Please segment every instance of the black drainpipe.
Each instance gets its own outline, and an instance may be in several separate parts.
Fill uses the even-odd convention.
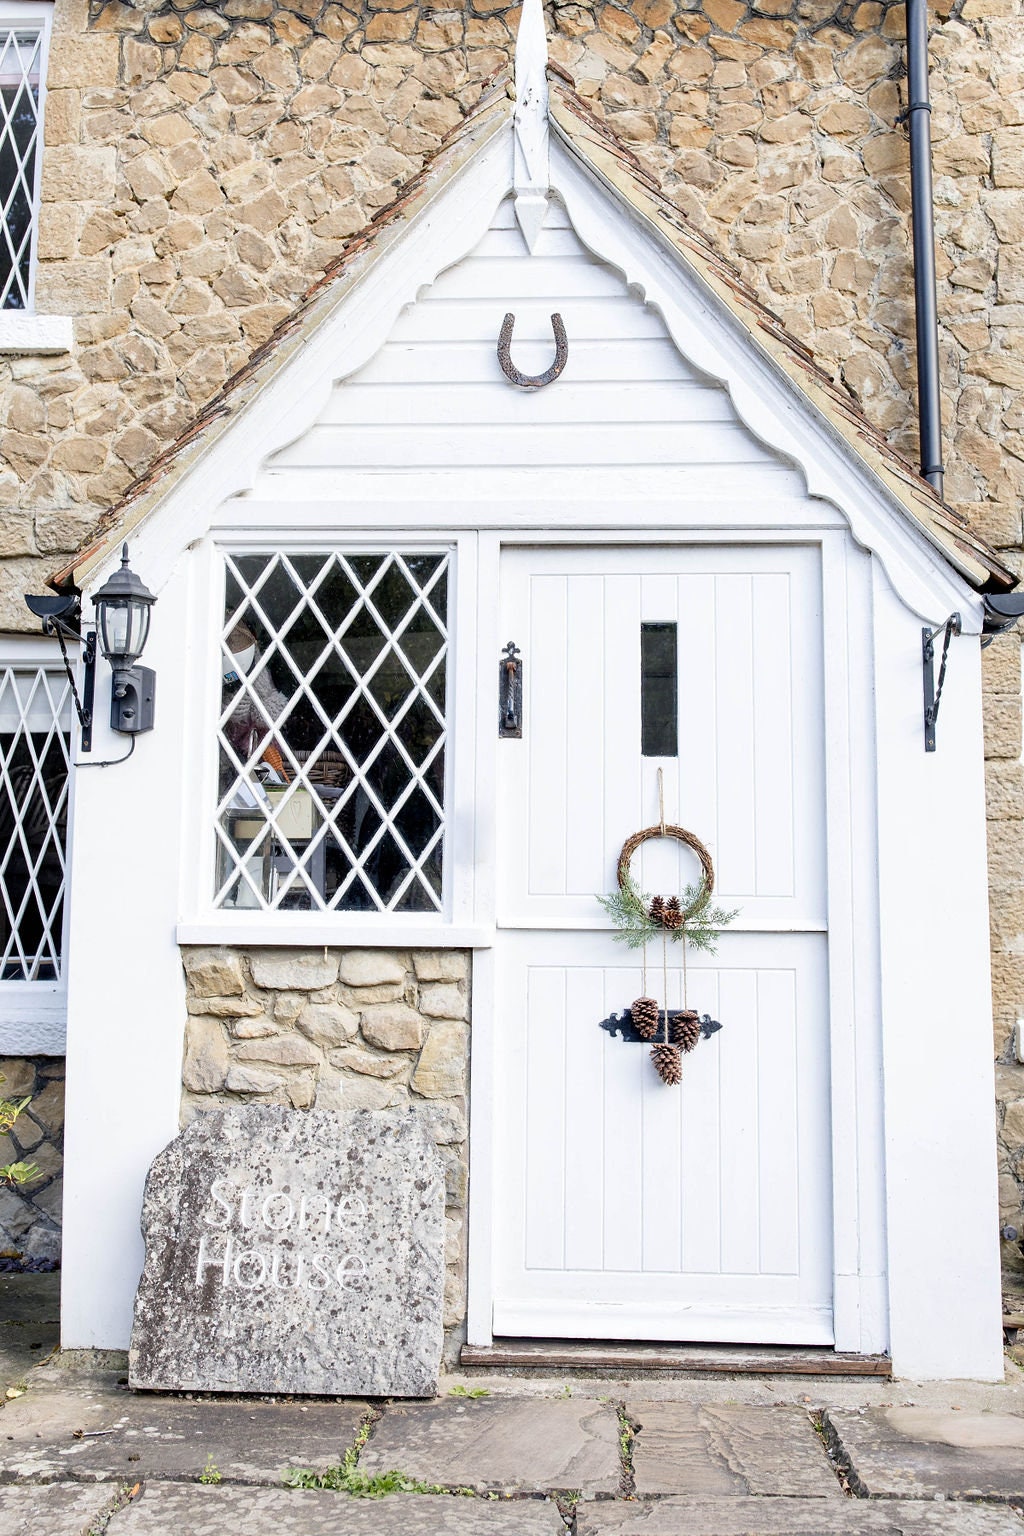
[[[917,357],[921,474],[943,496],[943,478],[937,308],[932,181],[932,166],[928,69],[928,29],[927,0],[906,0],[908,91],[908,111],[910,143]]]

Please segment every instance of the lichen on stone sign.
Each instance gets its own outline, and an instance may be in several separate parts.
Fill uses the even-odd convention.
[[[433,1137],[419,1112],[301,1112],[273,1106],[243,1106],[199,1117],[156,1158],[147,1177],[142,1217],[147,1256],[136,1298],[129,1362],[130,1386],[142,1389],[421,1397],[435,1394],[441,1357],[444,1284],[444,1168]]]

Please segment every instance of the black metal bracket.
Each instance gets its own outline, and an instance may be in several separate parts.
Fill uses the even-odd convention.
[[[922,631],[922,647],[925,751],[933,753],[936,749],[936,735],[935,730],[945,678],[949,646],[952,637],[962,633],[962,621],[959,613],[955,612],[943,624],[932,630],[925,627]],[[935,641],[939,634],[944,635],[937,685],[934,672]]]
[[[41,620],[42,632],[57,639],[81,730],[81,751],[91,752],[96,658],[96,633],[92,630],[85,636],[82,657],[84,672],[83,686],[84,700],[79,696],[75,676],[66,647],[65,636],[76,642],[84,640],[80,632],[81,602],[79,594],[66,595],[38,595],[26,594],[25,601],[30,611]],[[78,621],[79,627],[75,627],[71,620]]]
[[[659,1036],[663,1037],[664,1033],[666,1017],[664,1009],[659,1012],[659,1035],[651,1039],[646,1039],[638,1033],[633,1023],[630,1010],[627,1006],[620,1015],[614,1012],[607,1018],[601,1021],[599,1027],[609,1033],[613,1038],[618,1037],[625,1043],[638,1043],[650,1045],[658,1043]],[[721,1023],[712,1019],[709,1014],[700,1017],[700,1031],[702,1039],[708,1039],[722,1028]],[[670,1018],[678,1010],[670,1010]]]
[[[555,312],[550,316],[556,349],[555,360],[544,373],[537,375],[527,375],[518,370],[511,361],[510,348],[516,316],[512,312],[505,314],[497,347],[498,360],[504,374],[509,381],[520,388],[532,390],[540,388],[554,381],[562,372],[568,359],[568,346],[567,337],[561,315]]]
[[[511,640],[504,648],[499,666],[499,738],[522,738],[523,676],[523,661],[518,647]]]

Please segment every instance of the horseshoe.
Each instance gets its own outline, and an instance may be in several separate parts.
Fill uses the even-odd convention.
[[[564,369],[568,358],[568,342],[561,314],[553,313],[550,318],[556,347],[554,363],[543,373],[533,376],[522,373],[511,361],[510,350],[515,318],[514,313],[507,313],[504,318],[497,346],[497,357],[504,374],[511,383],[523,389],[538,389],[556,380]]]

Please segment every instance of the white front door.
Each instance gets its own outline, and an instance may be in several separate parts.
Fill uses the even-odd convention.
[[[502,561],[502,641],[514,640],[524,658],[523,736],[499,741],[499,872],[496,1008],[494,1331],[497,1335],[824,1344],[833,1340],[821,588],[818,552],[812,546],[755,545],[513,550]],[[680,946],[648,948],[646,991],[674,1009],[687,1002],[723,1025],[685,1058],[682,1087],[663,1085],[643,1044],[624,1040],[601,1023],[626,1012],[643,985],[642,956],[616,943],[595,897],[612,890],[620,847],[631,833],[659,821],[657,770],[663,770],[665,818],[693,831],[713,853],[720,903],[740,910],[714,957],[689,955],[684,979]],[[656,841],[637,852],[633,871],[644,891],[669,896],[700,874],[690,851]]]

